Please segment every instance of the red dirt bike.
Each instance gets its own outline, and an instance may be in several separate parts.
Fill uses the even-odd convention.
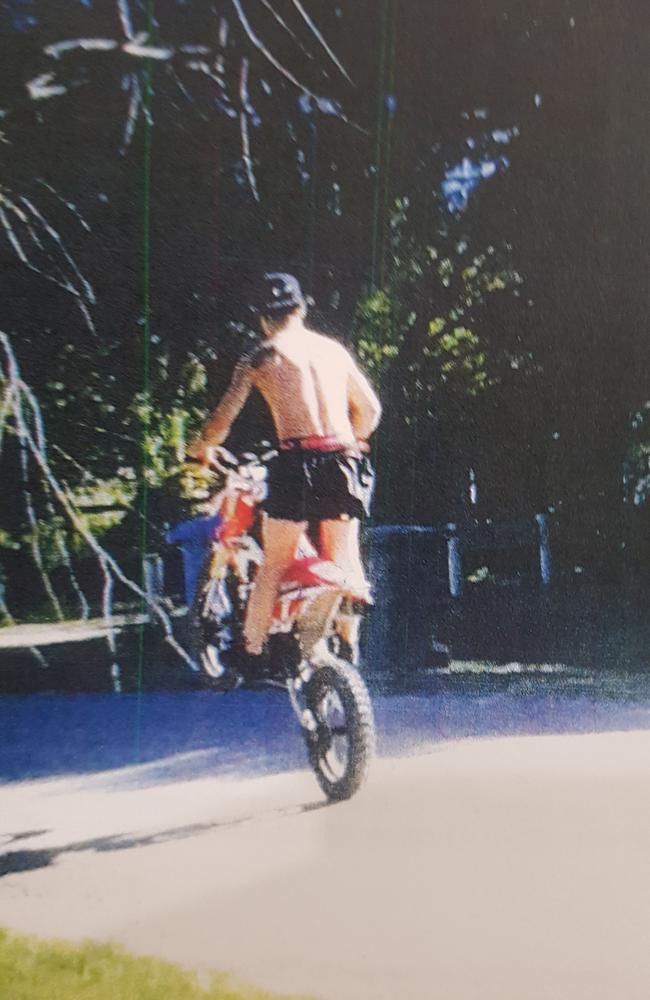
[[[188,596],[193,658],[203,672],[212,677],[214,686],[226,691],[236,686],[285,688],[303,730],[310,763],[321,787],[330,800],[343,800],[354,794],[365,780],[376,743],[372,708],[367,688],[357,668],[359,613],[346,594],[343,572],[333,563],[320,558],[314,544],[305,536],[282,583],[273,616],[264,671],[251,673],[243,649],[243,624],[246,606],[263,553],[255,537],[259,518],[259,506],[266,493],[266,464],[275,452],[258,455],[248,452],[240,460],[222,448],[217,448],[211,466],[222,476],[223,487],[211,502],[212,516],[182,525],[167,537],[178,542],[193,523],[207,534],[207,553]]]

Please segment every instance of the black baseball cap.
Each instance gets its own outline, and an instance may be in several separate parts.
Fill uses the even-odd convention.
[[[263,316],[272,316],[276,314],[288,312],[305,305],[305,299],[299,282],[295,276],[284,272],[269,272],[264,274],[253,294],[250,305],[253,311]]]

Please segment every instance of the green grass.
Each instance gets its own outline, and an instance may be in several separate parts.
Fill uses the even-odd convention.
[[[0,928],[0,1000],[273,1000],[273,995],[231,983],[224,976],[212,975],[209,985],[202,985],[194,974],[170,963],[155,959],[135,957],[116,947],[88,942],[78,945],[56,941],[52,942],[14,935]]]

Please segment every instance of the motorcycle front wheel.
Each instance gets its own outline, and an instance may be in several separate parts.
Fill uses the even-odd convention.
[[[306,733],[309,759],[323,792],[333,802],[347,799],[357,792],[366,779],[371,759],[374,755],[376,739],[373,711],[366,685],[357,670],[345,661],[332,657],[328,662],[317,667],[306,689],[306,704],[314,719],[315,729]]]

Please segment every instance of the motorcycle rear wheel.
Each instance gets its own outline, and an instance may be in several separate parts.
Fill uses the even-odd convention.
[[[366,685],[357,670],[344,661],[331,656],[327,663],[318,666],[306,689],[306,703],[315,721],[315,731],[306,733],[309,760],[322,790],[331,801],[342,801],[354,795],[366,780],[371,760],[375,752],[376,738],[373,711]]]

